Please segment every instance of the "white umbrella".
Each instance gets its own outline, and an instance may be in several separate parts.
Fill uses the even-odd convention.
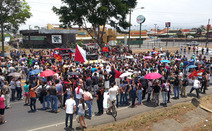
[[[121,79],[122,78],[126,76],[129,76],[133,74],[132,72],[126,72],[120,75]]]

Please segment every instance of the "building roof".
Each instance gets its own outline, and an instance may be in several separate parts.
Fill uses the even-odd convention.
[[[79,32],[76,30],[58,30],[50,29],[52,30],[45,29],[41,29],[39,30],[21,30],[20,33],[23,34],[76,34]]]
[[[40,32],[38,33],[43,34],[76,34],[79,32],[76,30],[53,30],[55,29],[50,30],[44,29],[42,29],[38,31]]]

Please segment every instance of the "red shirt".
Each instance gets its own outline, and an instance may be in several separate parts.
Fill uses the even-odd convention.
[[[115,78],[120,78],[121,72],[120,72],[116,70],[115,71]]]
[[[5,107],[4,101],[4,97],[0,97],[0,109],[4,109]]]

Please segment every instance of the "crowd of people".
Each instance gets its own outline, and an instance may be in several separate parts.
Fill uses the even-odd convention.
[[[96,50],[92,50],[86,49],[87,53],[94,53],[98,54],[98,59],[103,59],[105,63],[96,63],[86,64],[74,61],[74,57],[70,57],[65,56],[61,62],[54,58],[52,50],[36,50],[30,49],[30,53],[28,54],[24,51],[10,51],[10,57],[1,58],[0,77],[1,96],[0,101],[0,113],[2,116],[2,123],[5,123],[4,116],[5,109],[11,108],[10,101],[17,101],[25,98],[24,104],[25,106],[29,105],[32,113],[37,111],[36,104],[37,98],[42,105],[42,110],[50,110],[56,113],[60,112],[59,108],[65,108],[66,112],[65,126],[68,128],[68,120],[70,117],[70,123],[69,128],[72,128],[73,115],[77,113],[80,123],[80,128],[87,127],[84,115],[85,116],[88,111],[88,119],[91,119],[93,114],[92,107],[92,103],[95,96],[99,111],[94,114],[98,116],[103,114],[104,112],[105,105],[110,108],[112,101],[116,100],[116,107],[125,106],[135,107],[141,105],[145,98],[147,102],[154,102],[155,106],[163,105],[164,106],[171,102],[171,95],[174,95],[173,99],[179,99],[180,97],[187,97],[186,89],[189,84],[193,84],[190,93],[195,89],[198,98],[200,97],[199,92],[205,93],[210,83],[211,70],[212,66],[212,61],[201,55],[194,52],[191,56],[184,52],[178,52],[163,51],[157,52],[155,48],[148,52],[143,52],[136,54],[128,53],[126,49],[117,48],[110,52],[103,52]],[[151,73],[158,73],[162,76],[157,79],[146,79],[145,76]],[[40,76],[41,72],[50,70],[55,72],[53,75],[45,77]],[[108,102],[106,105],[104,102],[105,96],[107,96]],[[189,75],[195,71],[199,73],[195,75]],[[162,95],[163,101],[159,101],[160,94]],[[45,55],[50,55],[50,57],[45,57]],[[191,68],[187,68],[192,65],[194,66]],[[128,73],[131,75],[122,75]],[[23,81],[26,81],[23,87]],[[162,60],[168,60],[165,62]],[[31,72],[36,72],[32,74]]]

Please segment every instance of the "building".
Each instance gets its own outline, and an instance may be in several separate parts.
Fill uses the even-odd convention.
[[[129,33],[120,33],[118,32],[114,29],[105,27],[104,29],[103,36],[103,43],[108,43],[114,45],[112,44],[121,43],[126,43],[126,42],[129,37]],[[78,31],[76,35],[76,40],[77,42],[80,41],[84,43],[84,44],[89,43],[93,43],[95,42],[92,36],[94,36],[94,32],[92,28],[86,29],[80,28],[82,29],[76,28],[70,28],[75,30],[79,30]],[[136,44],[137,41],[138,43],[140,36],[140,31],[131,31],[131,44]],[[60,30],[59,25],[49,24],[47,25],[47,29],[52,30],[52,29],[56,30]],[[147,34],[147,31],[142,31],[141,34],[141,38],[144,39],[145,39],[149,38]],[[103,27],[100,27],[100,34],[103,31]],[[87,30],[91,30],[90,31],[89,34]],[[67,30],[71,30],[68,27]]]
[[[25,48],[50,48],[61,47],[65,47],[69,46],[74,43],[76,43],[76,34],[79,32],[76,30],[55,30],[42,29],[38,30],[21,30],[20,33],[23,37],[23,44]]]

